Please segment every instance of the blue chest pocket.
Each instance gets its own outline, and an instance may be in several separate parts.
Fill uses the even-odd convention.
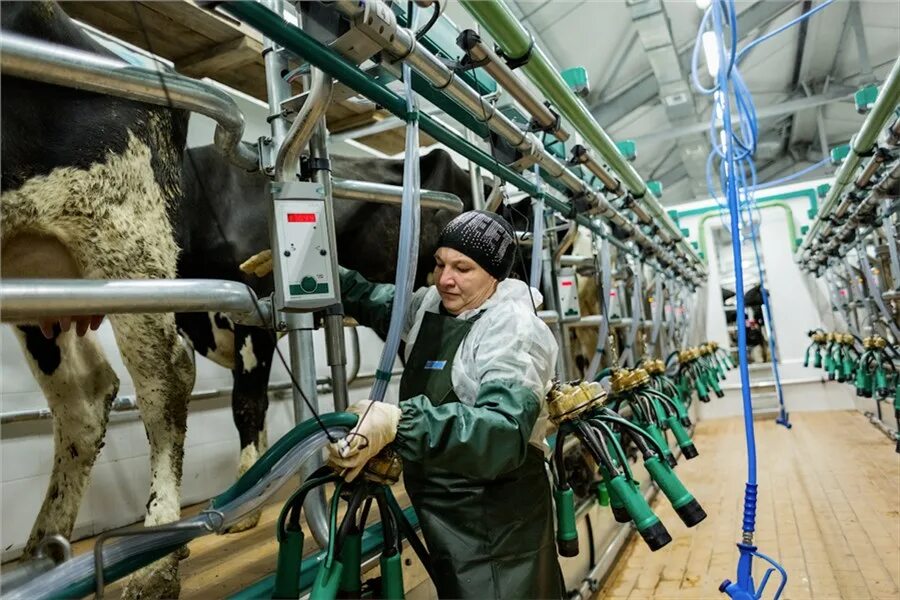
[[[443,370],[447,364],[447,360],[431,360],[425,362],[424,369],[427,370]]]

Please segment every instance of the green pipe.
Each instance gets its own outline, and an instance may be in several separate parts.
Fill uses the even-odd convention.
[[[828,217],[836,206],[848,185],[854,181],[857,169],[863,158],[871,152],[876,144],[878,136],[900,102],[900,58],[898,58],[880,91],[875,104],[863,123],[857,135],[852,138],[850,152],[836,173],[834,185],[830,188],[817,217],[814,221],[800,249],[806,251],[816,238],[823,221],[822,217]]]
[[[502,0],[460,0],[464,7],[488,32],[506,54],[513,58],[525,56],[530,51],[530,58],[521,68],[531,81],[584,138],[590,144],[595,148],[632,194],[645,200],[645,204],[655,218],[681,246],[695,264],[702,264],[699,258],[638,173],[619,151],[615,143],[599,125],[585,105],[577,98],[540,48],[536,45],[519,20],[514,17]]]
[[[610,502],[610,496],[609,492],[608,487],[604,481],[600,481],[596,484],[595,491],[597,501],[600,506],[609,506]]]
[[[792,252],[796,252],[798,239],[797,234],[796,225],[792,209],[786,202],[780,201],[761,201],[758,205],[759,211],[771,207],[778,207],[784,209],[787,224],[790,248]],[[719,217],[720,213],[714,212],[703,215],[698,225],[698,238],[700,251],[707,263],[709,259],[709,255],[706,250],[707,246],[705,231],[706,224],[710,219]]]

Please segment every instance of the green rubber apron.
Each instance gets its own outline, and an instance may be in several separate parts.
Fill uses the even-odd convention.
[[[495,479],[478,479],[412,461],[404,461],[404,481],[406,490],[417,513],[432,561],[438,595],[442,598],[562,598],[563,586],[555,547],[550,489],[541,450],[529,444],[527,458],[521,466]],[[433,313],[426,313],[404,370],[400,385],[400,401],[425,394],[435,406],[460,401],[453,389],[451,375],[455,354],[476,319],[464,320]],[[504,452],[503,448],[484,447],[484,452]]]

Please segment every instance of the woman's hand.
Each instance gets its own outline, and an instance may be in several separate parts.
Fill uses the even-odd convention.
[[[359,421],[346,437],[328,446],[329,456],[329,464],[334,467],[347,470],[343,475],[344,479],[349,482],[356,478],[367,462],[395,439],[401,414],[401,410],[396,406],[382,402],[374,402],[370,400],[361,400],[349,407],[346,411],[359,416]]]

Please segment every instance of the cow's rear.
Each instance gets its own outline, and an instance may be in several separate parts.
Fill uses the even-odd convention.
[[[10,77],[2,77],[2,225],[1,229],[3,277],[175,278],[178,249],[169,214],[181,196],[181,160],[186,134],[187,114],[119,99]],[[118,380],[91,331],[83,339],[57,325],[48,340],[33,323],[14,327],[31,367],[47,398],[54,419],[55,459],[47,494],[25,550],[31,554],[42,537],[55,533],[70,536],[91,468],[101,446]],[[187,400],[193,381],[193,366],[177,334],[173,315],[120,315],[111,318],[118,346],[133,380],[151,448],[151,486],[146,521],[148,525],[176,520],[180,511],[179,495]],[[3,29],[106,55],[106,51],[90,39],[53,3],[4,3],[2,18]],[[179,593],[175,558],[166,559],[138,574],[126,594],[171,597]]]

